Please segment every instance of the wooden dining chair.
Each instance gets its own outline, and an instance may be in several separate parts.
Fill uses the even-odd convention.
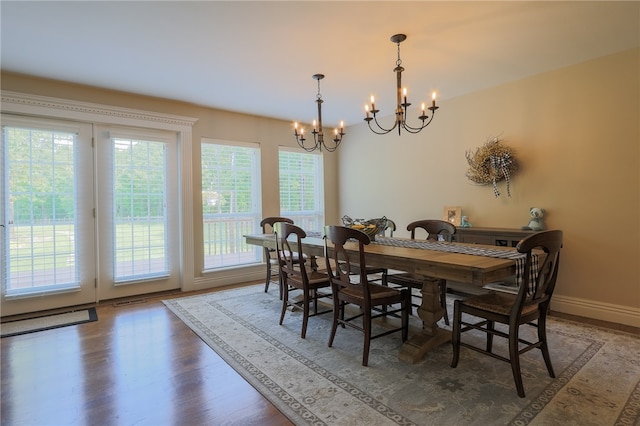
[[[411,223],[407,226],[407,230],[410,231],[411,239],[415,239],[419,229],[426,231],[426,240],[437,241],[440,239],[450,242],[457,229],[455,225],[449,222],[442,220],[419,220]],[[404,272],[396,274],[388,274],[386,278],[387,283],[411,289],[414,288],[421,290],[425,277],[418,274]],[[446,280],[442,279],[438,283],[440,290],[440,304],[444,311],[444,319],[446,324],[449,325],[449,321],[446,302],[446,297],[447,289]],[[418,308],[420,304],[413,304],[414,307]]]
[[[354,328],[364,333],[364,343],[362,365],[367,367],[371,340],[396,332],[401,331],[403,342],[407,340],[408,334],[408,318],[410,307],[410,295],[408,289],[396,289],[373,283],[369,281],[366,266],[364,246],[370,243],[370,238],[365,233],[348,227],[338,226],[326,226],[325,231],[325,242],[324,255],[333,293],[333,322],[328,347],[332,347],[338,326]],[[381,317],[400,315],[400,326],[386,329],[373,335],[372,320]],[[359,266],[359,274],[356,282],[352,282],[350,271],[352,262],[344,245],[357,244],[358,253],[356,262]],[[359,311],[346,313],[349,304],[359,306]]]
[[[523,279],[516,294],[495,291],[454,301],[453,332],[452,338],[453,356],[451,365],[454,369],[458,364],[461,346],[463,346],[506,362],[510,363],[518,395],[524,399],[525,395],[521,372],[519,356],[534,348],[540,349],[550,377],[555,378],[546,337],[546,319],[557,278],[563,235],[559,229],[539,232],[521,240],[516,247],[519,252],[527,255],[523,275]],[[486,333],[486,349],[461,341],[461,332],[476,330]],[[509,357],[504,357],[493,352],[493,335],[508,339]],[[538,341],[533,343],[519,337],[519,327],[524,324],[528,324],[537,328]],[[544,251],[544,260],[538,270],[537,277],[532,280],[530,273],[535,264],[532,252],[535,248]],[[495,322],[508,325],[508,333],[495,329]],[[463,318],[463,314],[481,318],[481,321]],[[521,349],[520,344],[524,345]]]
[[[287,308],[302,309],[303,315],[301,337],[305,339],[309,317],[330,312],[331,308],[320,311],[318,309],[318,299],[332,297],[329,291],[322,293],[318,291],[323,288],[328,290],[331,285],[328,274],[307,267],[306,260],[302,252],[302,239],[306,237],[306,232],[298,226],[285,222],[279,222],[275,224],[274,232],[276,236],[276,251],[279,262],[280,275],[282,282],[283,295],[282,300],[282,309],[279,324],[282,325]],[[291,297],[291,292],[302,291],[302,301],[297,301]],[[310,312],[310,306],[313,302],[313,313]],[[295,242],[295,248],[291,246],[291,241]]]
[[[387,285],[388,268],[384,268],[371,266],[367,266],[367,273],[369,277],[375,277],[370,279],[370,281],[378,282],[383,285]],[[375,236],[386,236],[386,232],[389,231],[390,235],[388,236],[392,237],[393,233],[396,229],[396,224],[391,220],[384,217],[385,225],[381,227],[379,231]],[[353,275],[360,275],[360,266],[356,263],[351,263],[350,268],[351,268],[350,273]]]
[[[264,247],[264,251],[266,262],[266,272],[265,293],[267,292],[270,284],[274,267],[277,272],[278,270],[278,259],[274,249]],[[266,217],[261,220],[260,224],[263,234],[272,233],[275,223],[282,222],[293,224],[294,222],[292,219],[284,217]],[[279,294],[281,300],[282,298],[282,283],[279,277],[278,281],[279,283]]]

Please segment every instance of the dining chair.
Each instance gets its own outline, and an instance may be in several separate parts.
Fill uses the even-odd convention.
[[[265,292],[268,292],[268,289],[271,282],[272,273],[274,266],[278,271],[278,259],[274,249],[264,247],[264,251],[266,262],[266,273]],[[272,233],[275,223],[282,222],[293,224],[294,222],[292,219],[284,217],[266,217],[261,220],[260,224],[263,234]],[[279,278],[279,294],[281,300],[282,298],[282,284]]]
[[[371,281],[378,282],[386,286],[387,284],[388,269],[384,268],[371,266],[366,266],[368,277],[375,276],[375,278],[369,280]],[[385,225],[381,227],[379,231],[375,236],[386,236],[387,229],[390,233],[389,237],[393,237],[393,233],[396,229],[396,224],[391,220],[384,217]],[[357,276],[360,272],[360,266],[356,263],[351,263],[350,268],[350,273]]]
[[[410,232],[411,239],[415,241],[419,229],[426,231],[426,239],[432,241],[444,240],[450,242],[457,229],[455,225],[449,222],[442,220],[428,219],[415,221],[409,224],[406,229]],[[421,291],[425,277],[418,274],[404,272],[395,274],[388,274],[386,278],[387,283],[411,289],[415,288]],[[440,304],[444,311],[444,319],[446,324],[449,325],[449,321],[446,302],[446,297],[447,289],[446,280],[442,279],[438,283],[440,290]],[[411,304],[418,309],[419,304]],[[421,296],[413,296],[421,299]]]
[[[288,307],[295,309],[302,308],[303,314],[301,337],[305,339],[309,317],[325,313],[332,312],[330,308],[318,312],[318,299],[331,297],[331,292],[322,293],[318,291],[323,288],[328,289],[332,286],[326,273],[307,268],[306,259],[303,255],[301,240],[307,236],[305,231],[296,225],[285,222],[277,222],[274,231],[276,238],[276,249],[283,293],[282,302],[282,309],[279,324],[282,325]],[[293,291],[302,291],[302,301],[297,301],[290,296]],[[313,313],[310,313],[310,306],[313,302]],[[291,245],[291,241],[295,242],[295,249]]]
[[[401,331],[403,343],[408,339],[408,318],[411,300],[409,291],[405,289],[396,289],[370,282],[367,271],[364,246],[370,244],[370,238],[363,232],[345,226],[326,226],[325,231],[325,240],[324,255],[333,293],[333,321],[328,346],[332,347],[338,326],[354,328],[364,333],[364,341],[362,365],[367,367],[371,340],[396,332]],[[389,316],[396,316],[400,313],[400,325],[396,327],[389,322],[385,331],[379,331],[374,334],[372,320],[377,318]],[[347,246],[357,244],[357,263],[360,267],[356,282],[352,282],[350,271],[353,257],[349,258]],[[356,311],[347,311],[347,305],[355,305],[360,308]]]
[[[525,398],[519,356],[534,348],[540,349],[550,377],[555,378],[550,356],[546,334],[546,320],[557,277],[563,237],[562,231],[551,230],[539,232],[521,240],[516,247],[519,252],[525,254],[526,258],[522,281],[516,294],[495,291],[454,301],[453,332],[452,338],[453,356],[451,367],[456,368],[460,355],[460,347],[463,346],[506,362],[510,363],[519,398]],[[476,330],[486,333],[486,349],[481,348],[469,343],[461,341],[461,332]],[[509,353],[508,357],[493,353],[493,336],[498,336],[508,340]],[[528,324],[537,328],[538,341],[533,343],[520,337],[519,330],[522,324]],[[495,328],[495,322],[508,325],[508,333]],[[545,258],[535,275],[538,257]],[[464,314],[483,319],[478,322],[474,319],[463,318]],[[539,256],[532,256],[534,249],[538,249]]]

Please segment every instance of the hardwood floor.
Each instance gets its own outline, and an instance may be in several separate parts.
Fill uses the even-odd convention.
[[[147,299],[145,303],[133,303],[116,306],[112,303],[97,305],[98,321],[90,323],[1,339],[1,385],[0,424],[7,425],[190,425],[292,425],[290,421],[250,385],[161,303],[166,296]]]
[[[292,425],[290,421],[250,385],[161,303],[162,299],[185,296],[184,292],[146,297],[143,302],[125,303],[106,302],[97,306],[98,322],[0,339],[1,381],[0,424],[21,426],[80,425]],[[611,328],[638,333],[638,328],[612,324]],[[579,321],[584,318],[554,314]],[[585,320],[603,326],[610,324],[591,320]]]

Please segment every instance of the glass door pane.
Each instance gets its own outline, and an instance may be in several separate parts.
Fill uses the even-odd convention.
[[[51,296],[35,303],[45,309],[73,304],[80,300],[84,303],[95,301],[94,268],[86,264],[93,264],[92,169],[90,126],[3,116],[2,136],[3,166],[2,205],[4,232],[2,256],[4,263],[3,274],[3,315],[7,314],[5,309],[22,311],[19,306],[34,302],[14,302],[32,296]]]
[[[114,276],[116,281],[126,281],[134,279],[168,275],[167,248],[167,228],[165,170],[166,172],[166,144],[161,142],[114,138],[112,142],[114,149],[114,211],[115,225],[114,258],[116,259]]]

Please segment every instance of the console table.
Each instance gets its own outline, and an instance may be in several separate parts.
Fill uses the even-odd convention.
[[[457,227],[456,234],[453,236],[455,241],[463,243],[483,244],[510,247],[515,247],[520,240],[535,233],[537,231],[527,230],[523,230],[515,228],[501,228],[473,227],[467,228]]]
[[[527,230],[523,230],[516,228],[471,227],[469,228],[457,227],[456,233],[453,237],[453,241],[464,243],[491,245],[505,247],[515,247],[520,240],[535,233],[537,231]],[[448,291],[466,295],[487,293],[485,289],[478,286],[456,281],[448,280],[447,285]]]

